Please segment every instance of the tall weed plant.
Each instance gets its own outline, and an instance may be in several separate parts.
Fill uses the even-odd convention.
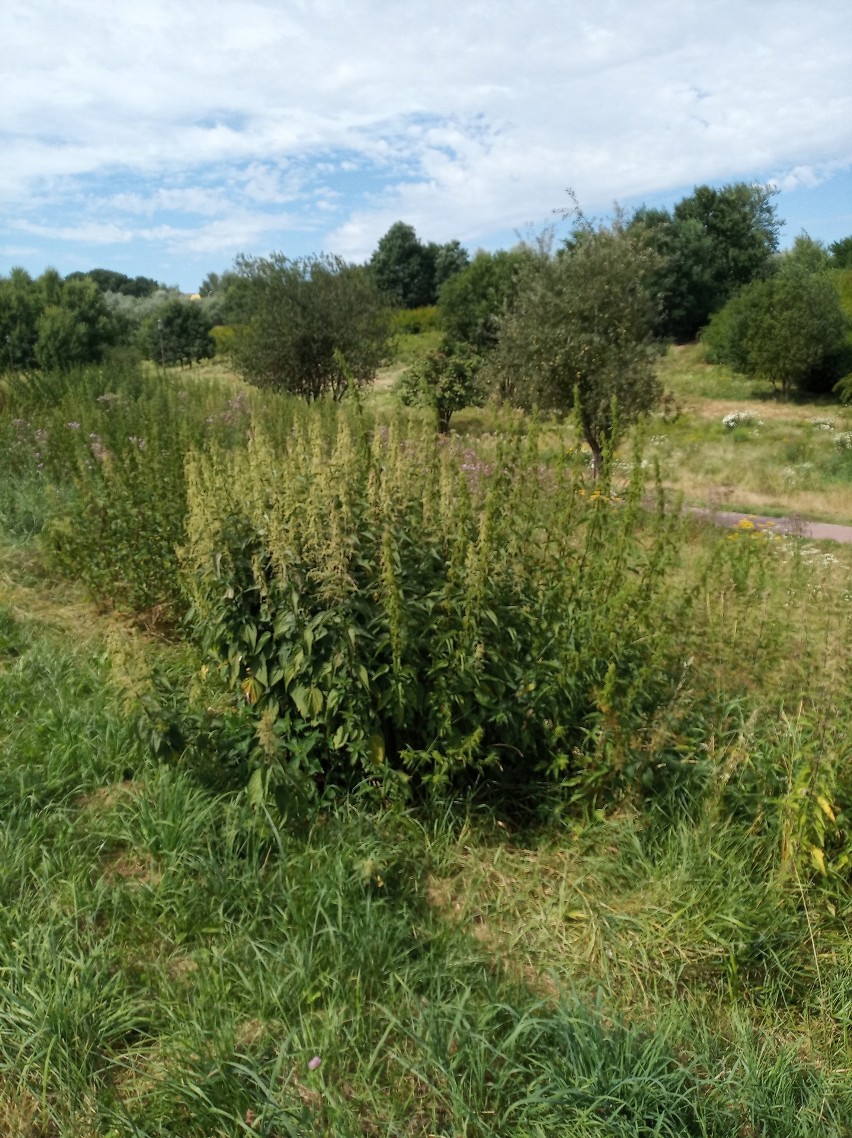
[[[432,425],[401,416],[373,429],[355,406],[332,411],[305,406],[295,414],[291,430],[276,442],[256,427],[246,447],[193,453],[188,462],[188,537],[181,558],[193,632],[257,713],[263,756],[254,786],[321,785],[346,773],[385,788],[417,782],[438,786],[488,773],[520,787],[539,779],[618,792],[625,779],[625,756],[618,748],[636,724],[673,693],[680,666],[667,631],[673,603],[665,579],[679,546],[677,517],[646,508],[641,464],[619,494],[609,473],[591,489],[585,457],[569,449],[547,466],[540,461],[536,429],[504,435],[473,449],[436,437]],[[609,752],[596,751],[595,741],[606,730]]]
[[[67,373],[15,376],[9,386],[6,412],[0,424],[4,489],[0,496],[0,518],[7,529],[25,536],[41,531],[54,564],[62,571],[83,582],[95,598],[135,611],[156,608],[173,616],[182,611],[176,548],[183,538],[186,511],[185,456],[191,448],[204,448],[212,439],[221,447],[241,442],[249,417],[248,398],[223,382],[150,373],[120,366]]]

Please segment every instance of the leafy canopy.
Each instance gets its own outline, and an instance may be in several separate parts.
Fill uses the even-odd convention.
[[[622,428],[656,406],[662,394],[654,366],[660,349],[653,333],[659,310],[649,282],[660,260],[641,233],[627,227],[619,216],[612,224],[595,227],[584,221],[570,246],[553,257],[545,248],[525,267],[514,306],[503,323],[500,339],[489,368],[503,395],[519,405],[566,413],[575,407],[583,434],[592,452],[594,468],[599,472],[605,445]]]
[[[833,267],[844,269],[852,269],[852,236],[849,236],[833,243],[829,247]]]
[[[380,240],[370,262],[378,287],[393,304],[406,308],[416,308],[433,305],[441,286],[464,268],[469,259],[466,251],[457,240],[441,245],[431,242],[425,245],[418,238],[414,228],[400,220],[394,224]]]
[[[403,403],[407,405],[431,407],[437,415],[439,431],[447,434],[452,414],[468,406],[479,405],[482,401],[484,392],[479,373],[482,361],[467,345],[452,343],[445,338],[439,348],[413,364],[400,378],[398,389]]]
[[[163,287],[156,281],[141,275],[131,278],[125,274],[118,271],[100,268],[96,268],[85,272],[78,271],[67,275],[66,281],[85,279],[93,280],[101,292],[139,298],[149,297]]]
[[[362,385],[372,380],[387,351],[389,324],[387,309],[371,274],[364,267],[352,266],[337,256],[325,255],[292,259],[276,252],[267,258],[238,257],[236,264],[237,279],[229,288],[229,302],[235,314],[234,364],[249,382],[315,399],[329,392],[336,400],[343,395],[350,380]]]
[[[143,329],[144,343],[148,358],[163,366],[189,365],[211,357],[215,354],[215,345],[211,335],[211,322],[202,305],[197,301],[175,298],[167,302],[155,311],[146,321]]]
[[[468,265],[444,284],[439,294],[438,305],[441,325],[449,340],[468,345],[475,351],[481,353],[491,350],[496,344],[499,336],[500,320],[516,294],[521,271],[533,255],[529,249],[522,249],[492,253],[480,251]]]
[[[809,388],[826,378],[830,384],[837,376],[831,373],[832,363],[840,356],[848,323],[837,292],[829,276],[823,272],[807,273],[801,270],[782,272],[767,281],[756,281],[744,288],[713,318],[704,336],[711,358],[745,374],[768,380],[787,399],[794,388]]]
[[[5,356],[3,363],[13,369],[43,368],[50,370],[68,370],[78,366],[101,361],[108,349],[116,343],[120,334],[120,322],[109,309],[103,294],[94,281],[85,276],[63,280],[56,270],[48,269],[35,280],[22,268],[14,268],[8,278],[0,278],[0,336],[4,342]]]
[[[633,217],[629,228],[642,229],[661,259],[653,278],[653,288],[661,297],[661,311],[658,326],[661,334],[681,342],[693,339],[715,311],[719,310],[738,289],[753,280],[768,276],[772,272],[780,225],[773,201],[776,191],[771,187],[740,182],[718,188],[702,185],[678,203],[671,214],[667,210],[641,209]]]

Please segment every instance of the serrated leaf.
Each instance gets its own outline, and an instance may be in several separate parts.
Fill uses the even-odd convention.
[[[817,803],[832,823],[836,823],[836,817],[830,804],[826,798],[822,795],[818,795],[816,798]]]
[[[254,676],[248,676],[242,682],[241,687],[245,697],[251,706],[256,704],[262,693],[262,688]]]
[[[295,704],[300,714],[305,718],[309,718],[308,689],[304,685],[298,684],[293,687],[289,693]]]
[[[263,771],[257,768],[252,774],[247,785],[246,791],[249,804],[256,808],[261,807],[264,803],[266,795]]]

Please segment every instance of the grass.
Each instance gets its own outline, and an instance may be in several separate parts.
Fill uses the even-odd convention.
[[[796,514],[818,520],[852,523],[852,451],[840,451],[834,443],[838,435],[852,429],[852,411],[828,399],[784,403],[776,400],[771,391],[733,374],[728,369],[703,362],[699,344],[672,348],[661,363],[661,379],[679,403],[680,413],[674,422],[657,422],[653,427],[653,448],[666,483],[680,490],[689,503],[774,515]],[[756,425],[728,429],[721,421],[728,413],[739,410],[752,413]]]
[[[659,373],[664,388],[675,399],[676,415],[654,416],[649,431],[651,438],[648,457],[659,461],[662,476],[668,487],[683,494],[686,503],[773,516],[795,515],[816,520],[852,524],[852,450],[840,451],[834,441],[838,435],[852,430],[852,408],[844,407],[828,396],[782,402],[769,387],[705,361],[702,345],[691,344],[671,347],[660,362]],[[397,359],[380,373],[371,396],[376,406],[388,409],[394,404],[392,385],[411,362],[433,348],[434,333],[401,336]],[[452,429],[460,435],[474,437],[495,429],[495,413],[487,407],[466,409],[453,415]],[[736,410],[751,412],[762,425],[729,430],[721,419]],[[831,430],[819,425],[831,422]]]
[[[287,829],[270,831],[241,794],[215,794],[187,767],[159,762],[142,744],[122,699],[116,637],[152,658],[174,650],[82,608],[75,590],[45,580],[29,547],[5,545],[0,590],[0,838],[3,844],[0,878],[0,1133],[19,1137],[305,1135],[633,1136],[843,1136],[852,1133],[849,1030],[852,1025],[852,953],[844,930],[852,913],[844,890],[804,892],[779,870],[778,851],[756,825],[740,824],[712,795],[673,825],[634,803],[598,816],[524,830],[476,802],[436,803],[415,812],[339,801]],[[843,565],[821,563],[807,576],[823,614],[842,602]],[[742,760],[765,738],[741,723]],[[726,743],[719,739],[717,761],[726,769]],[[802,589],[796,603],[812,612]]]

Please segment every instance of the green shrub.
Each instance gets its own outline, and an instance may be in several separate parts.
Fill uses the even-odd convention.
[[[306,407],[277,446],[256,429],[247,450],[215,451],[189,459],[188,538],[181,558],[195,636],[217,657],[265,723],[273,769],[322,781],[352,771],[357,779],[417,779],[435,785],[487,771],[522,785],[532,779],[575,780],[590,793],[604,782],[613,793],[638,771],[625,768],[624,742],[676,683],[678,667],[665,632],[670,593],[663,588],[665,572],[677,548],[677,521],[642,508],[643,480],[638,465],[622,502],[607,479],[590,494],[585,459],[571,451],[550,467],[539,464],[535,434],[503,440],[489,452],[463,449],[402,417],[371,432],[356,413],[343,408],[333,418]]]
[[[447,433],[453,413],[468,406],[481,404],[485,397],[484,387],[479,378],[481,359],[471,351],[467,345],[456,345],[443,341],[439,348],[417,361],[402,374],[397,384],[397,390],[403,403],[410,406],[423,406],[432,408],[436,412],[440,433]]]
[[[217,356],[230,356],[234,349],[238,331],[233,325],[214,325],[209,332],[215,345],[215,352]]]
[[[397,334],[417,334],[433,331],[438,328],[438,310],[436,306],[422,306],[414,309],[399,309],[394,311],[392,321],[392,331]]]

